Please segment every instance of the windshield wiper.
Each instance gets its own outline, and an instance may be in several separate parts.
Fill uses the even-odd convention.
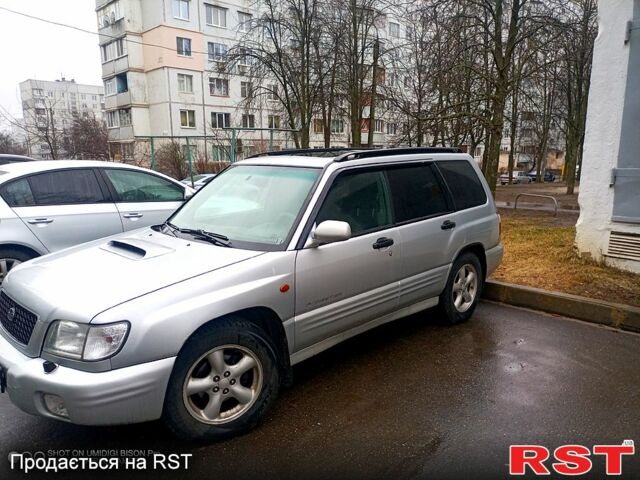
[[[178,227],[167,221],[164,223],[175,231],[186,234],[189,234],[199,238],[204,239],[214,244],[226,247],[231,247],[231,242],[228,237],[224,235],[207,231],[202,229],[196,229],[182,228]]]

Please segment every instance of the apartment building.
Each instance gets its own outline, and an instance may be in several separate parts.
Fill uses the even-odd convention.
[[[209,159],[228,159],[233,136],[238,144],[237,155],[245,156],[272,144],[273,148],[293,147],[292,134],[283,131],[287,127],[274,96],[263,95],[260,101],[247,102],[256,81],[270,87],[268,78],[255,79],[250,76],[250,60],[240,60],[231,72],[225,66],[227,51],[237,44],[259,12],[258,3],[248,0],[96,0],[96,7],[105,94],[106,119],[114,158],[134,158],[149,153],[149,137],[153,136],[156,148],[170,137],[178,138],[184,149],[189,136],[192,154]],[[374,146],[385,146],[398,129],[396,125],[381,118],[370,126],[365,119],[362,129],[364,143],[370,134],[374,135]],[[348,117],[337,115],[331,125],[333,146],[345,146],[351,144]],[[400,22],[386,20],[377,26],[377,34],[382,42],[401,38]],[[314,118],[310,134],[310,146],[324,146],[322,123]],[[224,127],[248,129],[231,132]]]
[[[53,81],[30,79],[24,81],[19,84],[23,113],[22,124],[29,155],[37,159],[52,159],[50,147],[43,139],[44,132],[49,131],[62,132],[70,127],[75,117],[80,116],[94,116],[98,118],[102,118],[104,107],[104,95],[103,86],[81,84],[63,78]]]

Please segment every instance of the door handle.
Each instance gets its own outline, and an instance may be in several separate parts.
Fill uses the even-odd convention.
[[[127,213],[122,215],[124,216],[122,217],[127,218],[139,218],[143,217],[143,214],[139,213]]]
[[[374,250],[375,249],[380,249],[392,246],[394,244],[394,240],[390,238],[384,237],[381,238],[377,239],[375,243],[372,245]]]
[[[446,220],[442,223],[441,228],[443,230],[447,230],[452,229],[456,227],[456,223],[452,221],[448,220]]]
[[[38,218],[34,219],[28,220],[26,221],[30,224],[49,224],[53,222],[53,219],[47,218]]]

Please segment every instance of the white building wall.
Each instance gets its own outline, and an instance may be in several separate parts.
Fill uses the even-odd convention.
[[[610,231],[636,233],[640,234],[640,225],[611,222],[615,189],[610,185],[612,169],[617,166],[620,143],[623,112],[627,81],[627,69],[629,62],[629,46],[625,44],[625,23],[633,18],[634,0],[600,0],[599,5],[599,32],[595,44],[587,118],[579,196],[580,214],[577,224],[576,244],[581,253],[591,255],[594,259],[603,260],[608,264],[640,273],[640,262],[615,258],[606,256]]]

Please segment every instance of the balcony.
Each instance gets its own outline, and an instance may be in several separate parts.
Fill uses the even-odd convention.
[[[129,68],[129,60],[127,55],[120,57],[102,64],[102,77],[108,77],[120,72],[127,71]]]
[[[114,128],[110,128],[108,131],[108,135],[109,141],[125,141],[134,139],[134,134],[133,125],[125,126]]]
[[[99,37],[99,41],[100,45],[112,41],[114,37],[118,37],[125,33],[126,29],[126,23],[124,17],[122,17],[113,21],[102,23],[99,27],[98,31]]]
[[[118,108],[130,106],[132,102],[131,97],[131,92],[128,91],[105,97],[105,108],[108,110],[112,110]]]

